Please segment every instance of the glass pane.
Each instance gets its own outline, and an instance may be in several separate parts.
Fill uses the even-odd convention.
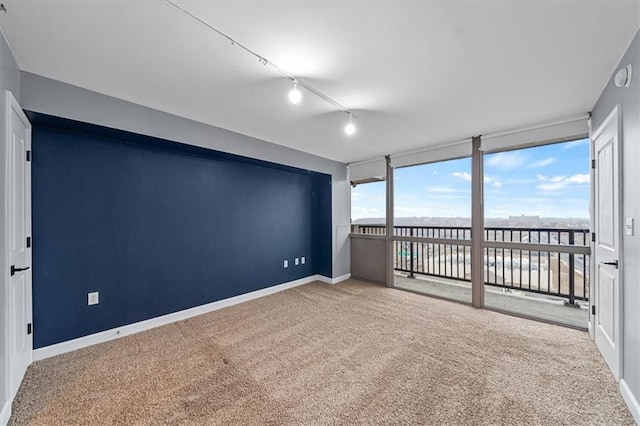
[[[424,165],[397,169],[394,176],[395,189],[394,200],[394,235],[401,237],[415,237],[435,239],[446,241],[395,241],[394,246],[394,285],[399,288],[467,303],[471,303],[471,247],[460,243],[471,239],[470,217],[471,211],[471,158],[466,158]],[[454,240],[450,244],[445,240]]]
[[[560,250],[530,250],[500,247],[491,247],[489,242],[573,246],[589,246],[589,202],[590,198],[589,151],[588,139],[485,155],[484,162],[485,239],[490,245],[484,251],[485,306],[574,326],[586,327],[588,318],[589,255],[565,253]]]
[[[351,232],[381,235],[386,235],[386,182],[376,182],[360,184],[351,190],[351,220],[352,228]]]

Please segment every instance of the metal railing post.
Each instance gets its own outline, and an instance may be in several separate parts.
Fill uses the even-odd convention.
[[[414,249],[414,243],[412,240],[410,243],[410,269],[409,278],[415,278],[414,273],[414,255],[413,257]],[[410,229],[410,236],[413,237],[414,235],[414,229],[412,226]]]
[[[574,253],[570,253],[569,256],[569,303],[573,305],[575,302],[575,257]],[[575,245],[575,230],[569,230],[569,245]]]

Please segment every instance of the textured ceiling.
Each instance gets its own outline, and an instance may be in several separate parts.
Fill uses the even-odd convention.
[[[572,115],[590,111],[640,23],[639,2],[481,1],[450,2],[282,1],[176,2],[185,8],[357,113],[358,133],[350,138],[343,133],[345,114],[305,92],[302,104],[294,106],[287,101],[289,81],[163,1],[93,1],[5,1],[8,13],[0,15],[0,25],[23,70],[296,149],[343,162],[351,162]]]

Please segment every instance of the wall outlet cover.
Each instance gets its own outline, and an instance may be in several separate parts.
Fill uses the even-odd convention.
[[[299,265],[299,258],[295,258],[295,265]]]
[[[301,264],[305,264],[305,257],[301,257]]]
[[[626,218],[625,221],[625,234],[628,236],[633,236],[634,234],[634,218]]]
[[[284,266],[284,268],[288,268],[288,260],[284,260],[283,268]]]
[[[90,292],[92,293],[88,293],[88,305],[94,305],[99,304],[99,292]]]

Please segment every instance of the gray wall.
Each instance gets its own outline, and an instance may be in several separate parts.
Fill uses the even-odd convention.
[[[352,277],[374,282],[385,285],[387,272],[386,251],[386,236],[377,236],[352,234],[350,239],[351,251],[351,275]]]
[[[592,127],[594,131],[599,127],[614,107],[619,104],[621,108],[622,130],[623,177],[622,188],[623,217],[635,217],[635,235],[623,237],[623,331],[623,378],[635,397],[636,401],[640,401],[640,309],[640,248],[640,198],[637,193],[640,180],[640,33],[636,33],[635,37],[616,70],[628,64],[633,64],[633,78],[630,88],[616,88],[611,78],[592,111]]]
[[[346,165],[309,154],[173,115],[33,74],[24,72],[21,77],[22,91],[21,105],[23,109],[129,131],[189,144],[315,171],[332,174],[332,201],[333,236],[332,276],[337,277],[349,273],[349,249],[348,238],[350,217],[349,204],[349,185]]]
[[[3,34],[0,33],[0,132],[3,146],[0,150],[0,175],[2,180],[0,184],[0,242],[0,269],[1,273],[0,278],[0,368],[0,411],[7,401],[8,373],[6,366],[7,340],[5,318],[4,312],[7,312],[6,299],[7,292],[8,270],[4,242],[6,238],[5,219],[4,214],[5,210],[4,205],[5,196],[4,192],[6,171],[4,168],[6,163],[4,156],[4,137],[6,130],[5,117],[6,113],[5,109],[6,103],[5,90],[11,91],[16,99],[20,100],[20,72]]]

